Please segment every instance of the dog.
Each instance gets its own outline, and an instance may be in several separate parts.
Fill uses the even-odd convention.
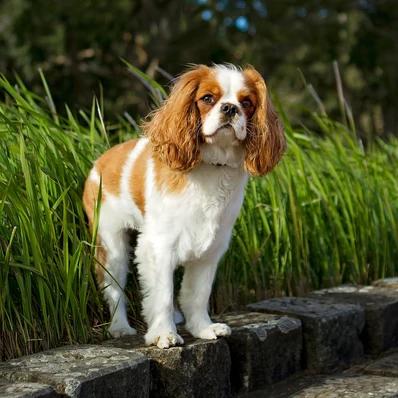
[[[229,326],[222,323],[213,323],[208,314],[208,303],[218,262],[228,248],[233,227],[243,202],[245,186],[249,175],[258,176],[271,172],[282,156],[286,146],[283,128],[271,102],[262,76],[251,65],[241,69],[229,64],[208,66],[200,65],[190,68],[175,81],[168,99],[143,122],[144,137],[117,145],[106,152],[96,161],[85,183],[83,198],[85,211],[92,227],[99,195],[101,199],[98,225],[96,257],[98,263],[97,278],[112,315],[109,331],[113,337],[136,334],[128,322],[124,292],[128,270],[129,252],[128,228],[139,231],[135,253],[140,285],[143,293],[142,312],[148,328],[145,338],[145,344],[166,348],[183,343],[173,319],[173,274],[177,266],[184,266],[184,273],[179,298],[179,304],[185,318],[185,327],[195,338],[212,339],[232,333]]]

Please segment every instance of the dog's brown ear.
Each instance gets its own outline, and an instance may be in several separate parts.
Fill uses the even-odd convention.
[[[255,111],[248,123],[247,137],[245,141],[245,168],[252,176],[263,175],[271,171],[280,160],[286,148],[286,142],[282,125],[268,95],[267,88],[263,78],[253,67],[247,67],[244,71],[245,78],[248,84],[255,90],[256,94],[257,102]]]
[[[169,97],[160,108],[153,113],[150,120],[144,124],[144,131],[151,141],[155,155],[172,169],[182,171],[186,171],[192,169],[200,160],[199,141],[200,117],[199,112],[195,104],[195,96],[201,79],[211,71],[207,66],[199,65],[180,76],[173,87]]]

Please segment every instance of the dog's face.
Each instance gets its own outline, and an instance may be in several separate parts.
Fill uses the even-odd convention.
[[[246,138],[247,132],[247,125],[255,110],[256,106],[257,97],[255,89],[247,84],[244,74],[237,70],[224,67],[219,67],[200,80],[195,100],[196,105],[200,113],[202,129],[201,127],[201,134],[205,142],[211,144],[216,143],[221,140],[220,136],[228,139],[223,140],[225,145],[242,142]]]
[[[268,97],[265,82],[259,73],[252,66],[242,70],[229,66],[217,66],[209,67],[200,65],[180,76],[163,106],[155,112],[152,120],[145,125],[145,130],[153,145],[156,154],[171,168],[183,171],[191,169],[201,162],[231,165],[235,165],[234,161],[228,159],[242,153],[242,163],[248,172],[254,175],[264,174],[271,170],[283,154],[285,147],[285,140],[282,127]]]

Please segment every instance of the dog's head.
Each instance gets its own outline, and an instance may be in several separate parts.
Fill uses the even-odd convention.
[[[270,101],[265,82],[259,73],[251,66],[241,70],[231,66],[217,65],[210,67],[199,65],[187,71],[176,80],[169,97],[159,109],[154,112],[151,119],[144,124],[144,129],[153,146],[155,155],[173,169],[183,171],[190,170],[202,161],[208,163],[231,166],[243,165],[251,175],[262,175],[268,172],[277,164],[285,149],[285,139],[282,126]]]

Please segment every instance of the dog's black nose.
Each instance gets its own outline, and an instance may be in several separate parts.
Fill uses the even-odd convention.
[[[238,113],[238,108],[236,105],[229,103],[223,103],[221,106],[221,112],[226,115],[231,117],[236,116],[234,115]]]

